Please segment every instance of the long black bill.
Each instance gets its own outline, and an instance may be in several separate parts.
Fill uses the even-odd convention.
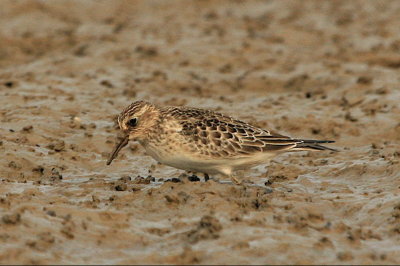
[[[125,135],[122,140],[114,147],[114,149],[111,154],[107,162],[107,165],[110,165],[112,161],[116,158],[120,150],[128,144],[129,140],[129,135]]]

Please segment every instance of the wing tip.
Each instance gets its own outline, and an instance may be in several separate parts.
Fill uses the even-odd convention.
[[[332,148],[321,145],[315,143],[315,144],[304,143],[300,143],[293,149],[298,150],[308,150],[321,151],[326,150],[335,152],[339,152],[339,150],[337,149]]]
[[[310,140],[300,139],[298,140],[302,142],[303,143],[312,144],[316,143],[314,144],[325,143],[335,143],[335,141],[333,140]]]

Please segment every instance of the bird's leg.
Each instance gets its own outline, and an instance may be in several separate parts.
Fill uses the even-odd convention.
[[[234,184],[238,185],[242,185],[242,182],[237,179],[232,173],[230,176],[230,178]]]
[[[232,169],[233,168],[227,167],[223,168],[220,169],[220,174],[222,174],[224,176],[229,177],[232,183],[236,185],[240,185],[243,183],[241,182],[235,177],[233,172]]]

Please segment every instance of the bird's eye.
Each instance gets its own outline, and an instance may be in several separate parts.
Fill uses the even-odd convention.
[[[133,118],[129,120],[127,124],[132,127],[135,127],[137,124],[137,118]]]

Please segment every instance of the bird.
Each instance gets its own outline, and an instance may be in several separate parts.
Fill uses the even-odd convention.
[[[247,169],[262,164],[266,164],[274,157],[284,152],[291,151],[338,151],[320,144],[333,143],[333,140],[313,140],[293,138],[269,131],[215,111],[197,108],[177,106],[159,106],[149,102],[140,100],[132,103],[119,114],[117,121],[123,136],[112,151],[106,164],[110,165],[117,156],[121,149],[127,145],[129,141],[137,141],[143,146],[147,153],[157,161],[163,164],[187,171],[209,175],[219,174],[229,177],[235,184],[239,185],[243,183],[234,175],[237,170]]]

